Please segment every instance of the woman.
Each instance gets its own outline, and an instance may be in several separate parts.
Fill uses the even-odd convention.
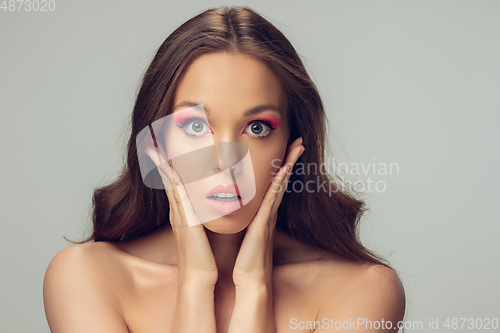
[[[52,332],[326,332],[333,330],[355,332],[394,332],[404,315],[405,299],[400,280],[391,268],[361,245],[357,237],[357,224],[364,208],[363,202],[342,191],[321,166],[324,160],[326,119],[319,94],[291,44],[272,24],[247,7],[209,9],[186,22],[165,40],[145,74],[133,111],[127,165],[117,181],[94,192],[93,234],[87,239],[58,253],[49,264],[44,281],[44,300],[47,318]],[[178,156],[191,156],[183,162],[197,175],[204,173],[229,179],[214,194],[228,193],[205,198],[221,214],[212,219],[197,213],[192,197],[207,194],[199,187],[190,187],[185,177],[193,177],[191,184],[204,179],[175,167],[183,164],[159,148],[162,143],[183,149],[169,134],[160,139],[155,137],[160,132],[151,125],[170,116],[182,119],[177,127],[193,140],[213,140],[212,144],[200,145],[207,149],[215,145],[219,166],[196,162],[192,150]],[[248,150],[255,188],[251,195],[230,186],[239,172],[234,165],[223,167],[222,143],[236,143]],[[143,151],[156,168],[148,176],[141,172],[138,134],[149,127],[154,143]],[[236,209],[226,202],[237,198],[240,204]],[[183,116],[200,110],[198,119]],[[160,178],[164,187],[154,187]],[[293,168],[302,165],[302,171]]]

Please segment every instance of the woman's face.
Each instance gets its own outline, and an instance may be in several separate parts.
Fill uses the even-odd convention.
[[[285,154],[289,135],[287,124],[287,103],[286,96],[276,74],[263,62],[246,54],[221,52],[205,54],[195,59],[182,75],[174,97],[172,117],[183,122],[183,130],[200,134],[196,136],[191,135],[180,140],[167,142],[170,150],[182,149],[187,144],[182,142],[188,140],[192,145],[207,146],[203,141],[210,138],[218,149],[219,161],[222,155],[223,142],[232,142],[233,150],[229,149],[236,162],[244,156],[237,157],[248,147],[249,155],[230,171],[231,167],[213,176],[185,186],[197,214],[204,217],[211,216],[204,224],[207,229],[217,233],[236,233],[246,228],[257,211],[274,173],[281,165]],[[231,185],[237,182],[241,196],[232,203],[228,203],[229,198],[224,198],[209,196],[209,192],[219,185]],[[206,113],[207,125],[192,122],[182,113],[188,108],[201,104]],[[208,164],[201,163],[197,166],[195,162],[194,168],[212,168]]]

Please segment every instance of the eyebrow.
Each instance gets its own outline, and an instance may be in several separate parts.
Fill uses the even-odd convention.
[[[267,105],[260,105],[247,110],[244,114],[244,117],[248,117],[257,114],[266,110],[273,110],[277,112],[281,115],[282,114],[281,109],[274,105],[270,104],[265,104]],[[188,101],[183,101],[175,106],[173,110],[174,111],[182,107],[194,107],[194,106],[202,104],[203,103],[199,103]],[[210,111],[209,108],[203,105],[205,110],[206,115],[210,115]]]

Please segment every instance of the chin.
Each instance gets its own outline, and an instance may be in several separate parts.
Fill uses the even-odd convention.
[[[214,233],[223,234],[236,234],[247,228],[256,214],[260,206],[266,190],[257,188],[257,190],[253,198],[242,207],[229,214],[225,215],[204,223],[202,223],[205,227],[207,229]]]
[[[248,225],[250,223],[242,224],[236,224],[232,223],[220,222],[219,220],[226,218],[224,217],[223,217],[216,220],[211,221],[203,224],[205,227],[207,229],[214,233],[223,234],[235,234],[240,232],[245,229]]]
[[[242,219],[234,218],[230,215],[237,215],[235,214],[230,214],[202,224],[212,232],[219,234],[236,234],[246,228],[250,224],[250,220],[246,221]],[[238,211],[233,212],[237,213]]]
[[[254,216],[256,212],[256,208],[250,203],[241,208],[229,214],[210,221],[203,224],[207,229],[215,233],[224,234],[235,234],[240,232],[246,228],[250,223]]]

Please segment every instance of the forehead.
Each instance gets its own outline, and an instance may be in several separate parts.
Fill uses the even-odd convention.
[[[208,106],[215,112],[228,110],[235,111],[242,111],[260,105],[276,105],[282,112],[284,117],[287,106],[285,93],[278,77],[268,65],[260,60],[246,54],[221,52],[204,54],[193,61],[184,72],[175,93],[174,106],[186,100],[199,102]]]

